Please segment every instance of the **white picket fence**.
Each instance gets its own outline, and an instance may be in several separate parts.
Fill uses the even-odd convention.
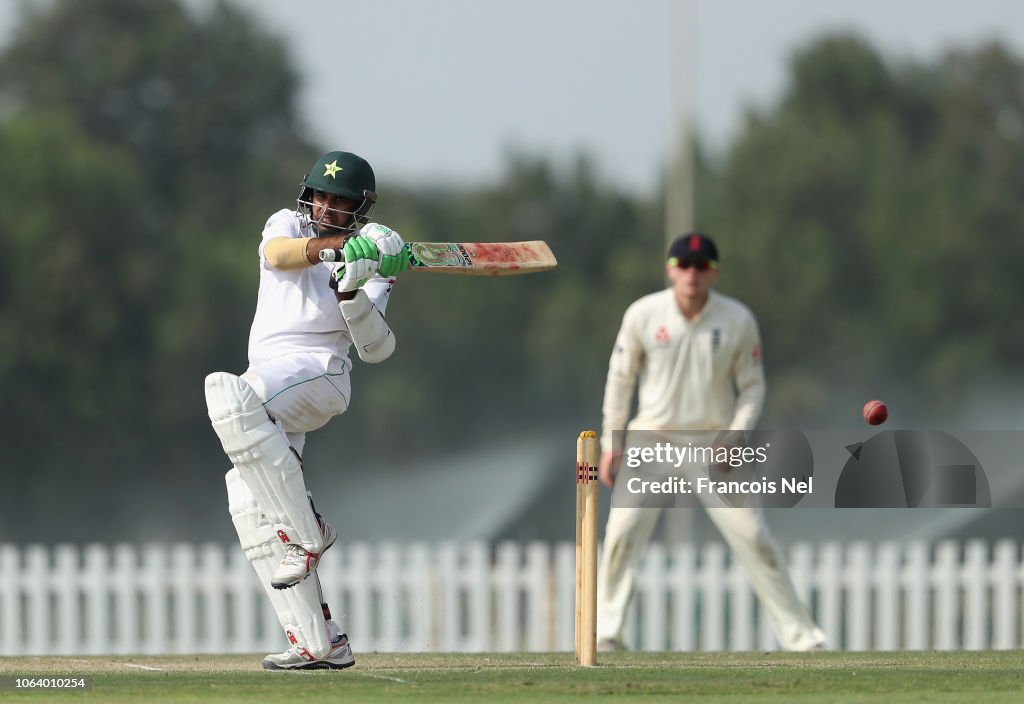
[[[236,546],[179,544],[175,545],[57,547],[0,545],[0,655],[244,652],[281,650],[286,642],[253,571]],[[326,597],[336,617],[362,651],[567,651],[573,648],[574,546],[568,543],[437,544],[337,544],[320,565]],[[1021,603],[1024,567],[1017,541],[995,543],[793,544],[788,559],[797,588],[830,638],[830,648],[852,650],[1021,648],[1023,628]],[[746,650],[778,647],[744,575],[721,544],[710,544],[697,551],[686,545],[670,551],[653,543],[643,563],[627,639],[643,650]]]

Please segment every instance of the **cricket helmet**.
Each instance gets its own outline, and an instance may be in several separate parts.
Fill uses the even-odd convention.
[[[318,235],[332,233],[320,231],[320,223],[312,218],[312,199],[315,191],[332,194],[345,198],[355,200],[358,204],[353,211],[340,211],[352,215],[347,225],[339,229],[343,232],[353,232],[367,222],[377,199],[374,171],[366,160],[352,153],[341,151],[332,151],[319,158],[302,180],[297,200],[299,212],[309,217]]]

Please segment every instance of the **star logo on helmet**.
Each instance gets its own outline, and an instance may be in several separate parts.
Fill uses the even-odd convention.
[[[337,159],[328,164],[325,165],[325,171],[324,176],[329,176],[333,179],[336,178],[335,174],[344,168],[337,165]]]

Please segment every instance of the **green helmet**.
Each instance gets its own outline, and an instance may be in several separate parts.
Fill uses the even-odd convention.
[[[319,158],[302,180],[299,196],[297,200],[299,212],[309,217],[317,234],[329,234],[320,232],[320,223],[312,218],[312,199],[315,191],[332,194],[357,201],[358,205],[351,211],[340,211],[351,215],[347,225],[338,229],[344,232],[351,232],[356,230],[368,221],[377,198],[375,191],[375,178],[372,168],[366,160],[352,153],[341,151],[332,151]]]

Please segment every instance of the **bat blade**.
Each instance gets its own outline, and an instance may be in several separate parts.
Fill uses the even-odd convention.
[[[438,273],[473,276],[509,276],[547,271],[557,267],[557,260],[545,241],[536,240],[521,242],[464,243],[431,243],[415,242],[407,243],[410,259],[410,271],[428,271]]]

